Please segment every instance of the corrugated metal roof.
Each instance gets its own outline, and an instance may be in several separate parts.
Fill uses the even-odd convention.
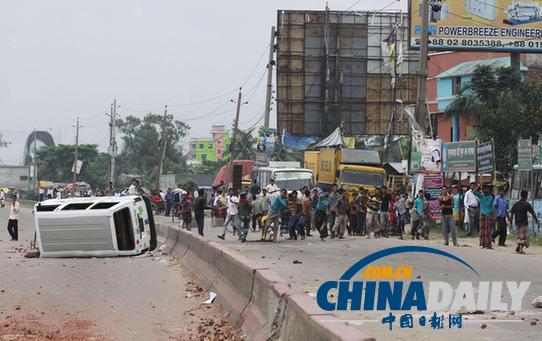
[[[477,66],[484,65],[489,66],[493,69],[496,69],[500,67],[510,67],[510,57],[500,57],[502,58],[497,58],[465,62],[457,65],[441,73],[434,78],[438,79],[447,78],[468,75],[472,75]],[[521,71],[528,71],[528,68],[522,62],[521,67]]]

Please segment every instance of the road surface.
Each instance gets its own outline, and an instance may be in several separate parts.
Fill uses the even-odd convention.
[[[490,312],[486,314],[464,314],[463,329],[433,331],[429,328],[400,329],[398,323],[401,314],[397,314],[397,321],[391,334],[381,321],[385,313],[349,312],[341,312],[336,315],[351,324],[358,326],[367,334],[374,336],[379,340],[432,340],[437,338],[444,340],[528,340],[539,339],[542,334],[542,309],[535,309],[530,304],[535,297],[542,295],[542,247],[532,247],[527,249],[528,255],[516,255],[510,241],[508,247],[491,250],[482,250],[476,245],[477,239],[460,239],[460,247],[444,247],[439,236],[432,236],[437,239],[423,241],[399,240],[395,238],[367,239],[363,237],[351,237],[341,240],[336,239],[323,242],[316,237],[295,241],[280,239],[280,243],[258,242],[260,233],[249,233],[247,243],[240,243],[234,235],[228,234],[224,242],[215,236],[222,232],[221,228],[211,228],[210,219],[206,219],[205,233],[207,238],[220,243],[256,262],[274,270],[289,282],[296,291],[314,296],[322,283],[329,280],[337,280],[344,271],[357,261],[370,253],[390,247],[404,245],[420,245],[438,248],[449,252],[465,260],[479,272],[480,278],[454,261],[430,255],[412,253],[387,257],[379,264],[384,265],[412,265],[415,278],[419,276],[424,281],[446,281],[456,288],[459,281],[472,281],[476,284],[480,281],[532,281],[523,301],[523,310],[519,312]],[[170,223],[172,218],[158,217],[159,222]],[[482,329],[482,325],[488,326]]]
[[[0,341],[33,339],[72,340],[156,340],[187,339],[202,335],[217,337],[227,335],[231,339],[239,339],[242,335],[238,328],[231,326],[227,319],[227,315],[217,303],[209,306],[201,305],[208,297],[209,293],[202,289],[192,275],[170,258],[156,255],[143,257],[68,259],[24,259],[23,253],[34,233],[34,223],[30,208],[22,208],[20,223],[19,242],[11,242],[6,229],[8,212],[8,207],[0,209]]]

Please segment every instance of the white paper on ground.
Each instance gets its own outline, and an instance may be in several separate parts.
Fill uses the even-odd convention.
[[[212,304],[215,299],[217,296],[217,294],[216,293],[211,291],[210,294],[210,295],[209,299],[201,303],[204,304]]]

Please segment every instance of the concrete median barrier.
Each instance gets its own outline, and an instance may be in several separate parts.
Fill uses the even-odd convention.
[[[373,340],[354,327],[346,324],[330,314],[318,308],[314,299],[304,294],[295,293],[284,279],[274,272],[217,243],[208,240],[192,232],[182,230],[175,226],[168,226],[165,241],[166,249],[172,248],[170,254],[177,258],[185,267],[191,271],[211,290],[217,292],[219,301],[230,311],[232,320],[241,322],[250,340]],[[161,225],[159,232],[165,227]]]

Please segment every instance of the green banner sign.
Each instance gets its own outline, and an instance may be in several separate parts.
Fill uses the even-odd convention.
[[[518,170],[525,170],[529,171],[533,169],[532,156],[532,152],[531,139],[522,139],[518,141]]]
[[[476,172],[476,141],[460,141],[462,142],[443,143],[443,148],[442,156],[443,154],[442,170],[445,172]]]

